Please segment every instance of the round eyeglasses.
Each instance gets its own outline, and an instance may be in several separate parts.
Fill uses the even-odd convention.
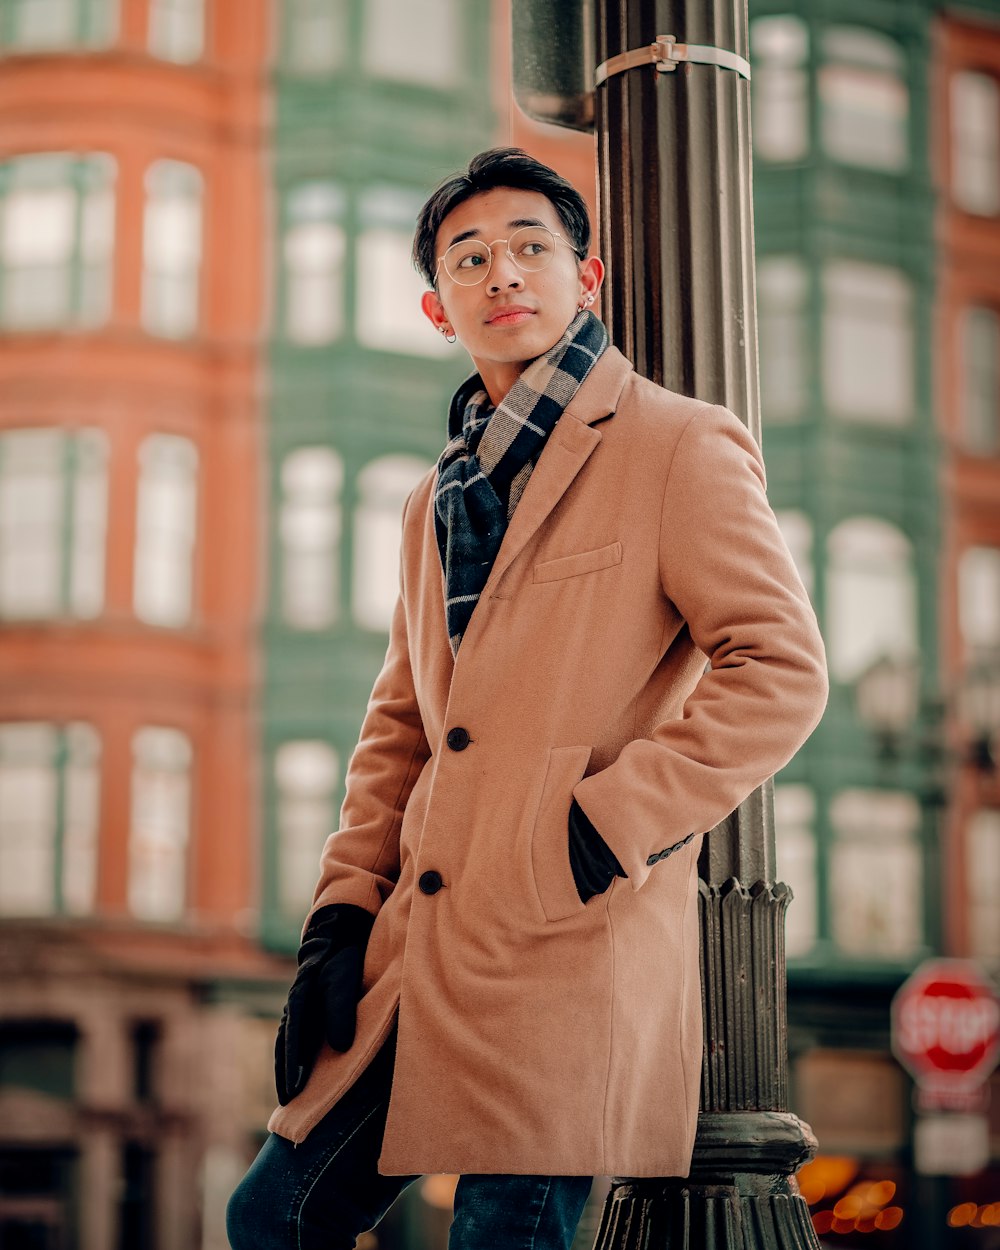
[[[482,283],[490,272],[494,257],[493,248],[502,243],[506,245],[506,253],[517,267],[525,272],[537,272],[547,268],[553,257],[558,243],[572,247],[558,232],[553,232],[543,226],[526,226],[518,229],[506,240],[498,239],[489,244],[475,239],[462,240],[451,245],[439,259],[434,278],[436,284],[442,263],[451,280],[461,286],[472,286]]]

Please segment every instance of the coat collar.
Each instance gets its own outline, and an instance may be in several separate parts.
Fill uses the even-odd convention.
[[[613,415],[633,366],[616,348],[609,346],[587,376],[550,436],[511,519],[483,594],[484,599],[489,597],[501,578],[565,493],[602,438],[596,422]],[[484,614],[474,612],[459,651],[459,657],[469,653],[471,640],[483,626]]]
[[[564,411],[588,425],[614,413],[628,377],[633,370],[633,365],[616,347],[609,345],[595,364]]]

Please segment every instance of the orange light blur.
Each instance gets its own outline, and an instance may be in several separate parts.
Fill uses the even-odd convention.
[[[986,1205],[980,1209],[979,1215],[982,1225],[987,1226],[1000,1226],[1000,1202],[995,1202]]]
[[[813,1214],[812,1220],[815,1231],[819,1234],[824,1234],[830,1232],[833,1224],[833,1212],[829,1210],[824,1211]]]
[[[952,1208],[947,1214],[946,1221],[950,1227],[963,1227],[969,1225],[976,1215],[978,1210],[976,1203],[962,1203]]]
[[[855,1178],[859,1169],[858,1160],[849,1156],[829,1156],[821,1155],[802,1167],[796,1175],[801,1194],[809,1205],[813,1205],[829,1194],[839,1193]]]
[[[880,1230],[890,1230],[896,1228],[902,1221],[904,1214],[903,1209],[897,1206],[887,1208],[879,1213],[875,1218],[875,1227]]]

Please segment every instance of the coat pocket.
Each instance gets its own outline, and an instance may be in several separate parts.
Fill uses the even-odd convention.
[[[602,548],[581,552],[536,564],[533,571],[533,583],[554,581],[604,569],[621,564],[623,551],[621,542],[617,541]]]
[[[533,877],[541,908],[547,920],[554,921],[567,918],[583,910],[585,905],[578,895],[569,860],[569,836],[568,821],[573,789],[583,777],[590,760],[592,748],[588,746],[555,747],[550,751],[544,784],[532,834],[531,848]]]

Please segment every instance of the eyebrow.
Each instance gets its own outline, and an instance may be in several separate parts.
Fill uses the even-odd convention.
[[[536,218],[515,218],[507,223],[507,228],[511,230],[527,226],[544,226],[548,229],[544,222]],[[482,233],[477,227],[458,234],[452,238],[448,246],[452,246],[457,243],[467,239],[479,237]]]

